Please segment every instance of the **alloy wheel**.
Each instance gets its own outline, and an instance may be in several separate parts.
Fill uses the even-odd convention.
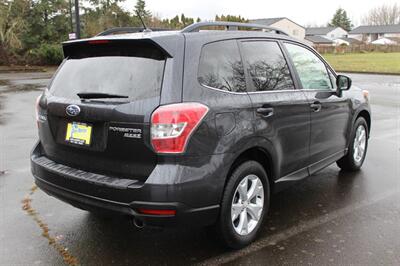
[[[364,126],[360,124],[356,130],[353,147],[353,156],[354,160],[356,163],[360,163],[364,156],[366,145],[366,130]]]
[[[260,221],[262,215],[264,202],[264,188],[260,178],[253,174],[251,174],[243,178],[238,185],[236,189],[232,200],[231,211],[231,218],[234,229],[239,235],[247,235],[251,233],[256,227]]]

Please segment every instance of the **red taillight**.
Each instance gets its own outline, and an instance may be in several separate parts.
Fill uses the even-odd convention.
[[[176,215],[176,210],[172,210],[158,209],[160,210],[154,209],[147,209],[139,208],[138,211],[139,213],[149,215]]]
[[[103,44],[108,43],[111,41],[107,40],[92,40],[87,42],[90,44]]]
[[[151,120],[151,142],[155,151],[159,153],[182,153],[185,151],[186,145],[191,135],[208,112],[208,107],[199,103],[179,103],[177,104],[172,104],[158,107],[153,113]]]

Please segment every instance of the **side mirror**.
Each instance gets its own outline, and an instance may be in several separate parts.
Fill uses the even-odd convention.
[[[352,84],[352,80],[348,77],[344,75],[338,75],[336,81],[337,89],[341,91],[345,90],[349,90],[350,89]]]

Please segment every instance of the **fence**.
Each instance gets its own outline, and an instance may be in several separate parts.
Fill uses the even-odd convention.
[[[400,52],[400,45],[383,45],[363,44],[353,44],[348,46],[342,45],[338,46],[334,46],[316,45],[314,48],[320,53],[353,53],[374,52],[387,52],[385,53],[393,52]]]

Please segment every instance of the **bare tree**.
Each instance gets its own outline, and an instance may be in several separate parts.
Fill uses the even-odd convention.
[[[395,3],[395,4],[391,5],[387,5],[385,4],[381,6],[371,9],[367,15],[362,19],[362,24],[367,25],[387,25],[400,24],[400,6]]]

